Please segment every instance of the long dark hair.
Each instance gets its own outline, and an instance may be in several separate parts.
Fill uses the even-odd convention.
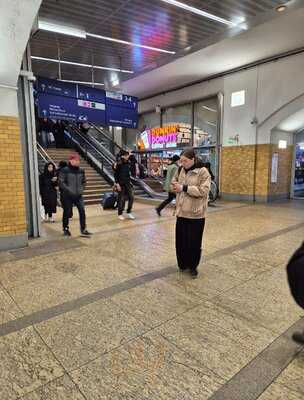
[[[47,163],[46,163],[44,167],[44,171],[43,174],[46,175],[55,175],[56,173],[56,167],[54,163],[53,162],[49,162]],[[49,164],[50,165],[54,166],[53,167],[53,171],[51,172],[48,171]]]

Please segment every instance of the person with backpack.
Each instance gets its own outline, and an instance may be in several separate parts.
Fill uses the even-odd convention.
[[[86,218],[83,194],[86,182],[85,171],[80,168],[80,157],[77,153],[70,155],[68,166],[61,170],[59,176],[59,185],[62,195],[63,217],[63,232],[65,236],[71,236],[71,233],[69,229],[69,219],[71,216],[74,204],[77,208],[79,213],[81,234],[84,236],[90,236],[91,234],[86,228]]]
[[[192,277],[197,279],[198,273],[197,269],[200,262],[202,241],[205,224],[205,220],[208,203],[208,197],[211,181],[210,173],[203,167],[203,163],[197,158],[193,148],[188,148],[181,153],[180,162],[181,167],[178,170],[172,182],[172,189],[176,196],[176,214],[177,218],[176,227],[176,251],[178,266],[181,271],[189,270]]]
[[[116,165],[116,169],[115,167],[114,174],[115,182],[118,193],[118,216],[120,220],[124,220],[123,212],[125,207],[126,200],[128,200],[128,204],[127,213],[129,219],[134,220],[135,218],[132,213],[132,209],[134,200],[133,187],[131,181],[131,174],[129,158],[129,152],[121,149],[121,154],[120,161]]]
[[[304,241],[302,244],[293,255],[288,263],[287,268],[287,273],[288,281],[292,296],[297,304],[304,310]],[[296,343],[304,345],[304,330],[301,332],[293,332],[292,338]]]
[[[161,211],[176,198],[176,194],[172,192],[172,187],[171,185],[172,181],[178,170],[178,162],[181,158],[177,155],[174,155],[171,161],[171,163],[168,167],[165,181],[164,185],[164,189],[168,192],[168,198],[161,203],[156,209],[156,211],[159,217],[161,217]]]

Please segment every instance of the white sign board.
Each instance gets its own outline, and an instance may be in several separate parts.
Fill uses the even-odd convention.
[[[271,176],[271,183],[277,183],[278,173],[278,153],[274,153],[272,157],[272,161]]]

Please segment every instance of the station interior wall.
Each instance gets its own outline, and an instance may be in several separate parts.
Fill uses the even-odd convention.
[[[234,73],[190,86],[182,89],[159,95],[140,101],[139,106],[140,113],[155,110],[156,105],[160,105],[162,108],[189,101],[201,99],[220,93],[224,94],[223,123],[221,137],[221,157],[220,190],[223,197],[229,199],[267,201],[290,196],[291,167],[292,161],[293,143],[289,143],[287,149],[281,151],[277,145],[279,140],[285,138],[286,132],[276,131],[276,143],[272,143],[272,131],[283,120],[304,107],[304,82],[303,78],[304,62],[304,54],[302,53],[266,63]],[[272,154],[279,150],[279,173],[278,182],[283,180],[284,184],[270,184]],[[245,104],[238,107],[231,107],[231,94],[245,89]],[[237,144],[231,144],[231,138],[235,138],[237,134],[239,139]],[[284,180],[288,176],[288,185]]]

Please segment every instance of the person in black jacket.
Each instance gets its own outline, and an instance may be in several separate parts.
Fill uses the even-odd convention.
[[[130,219],[134,220],[135,218],[132,213],[132,209],[134,200],[133,187],[131,181],[131,177],[129,157],[129,152],[123,150],[121,153],[121,160],[117,164],[114,173],[115,181],[119,195],[118,198],[118,215],[120,220],[124,220],[123,211],[125,206],[126,198],[128,201],[127,215]]]
[[[59,175],[59,186],[62,194],[63,216],[63,231],[65,236],[71,236],[69,228],[69,219],[71,215],[73,206],[74,204],[77,208],[79,213],[81,234],[85,236],[90,236],[91,234],[87,231],[86,226],[86,219],[84,203],[82,195],[86,184],[85,171],[79,167],[80,163],[80,158],[78,154],[74,154],[69,157],[69,162],[68,166],[62,169]]]
[[[56,166],[51,162],[47,162],[49,163],[45,164],[44,171],[39,177],[39,183],[40,193],[42,201],[42,205],[44,206],[45,212],[45,222],[55,222],[53,218],[53,214],[56,214],[57,200],[57,189],[58,181],[56,173]]]

